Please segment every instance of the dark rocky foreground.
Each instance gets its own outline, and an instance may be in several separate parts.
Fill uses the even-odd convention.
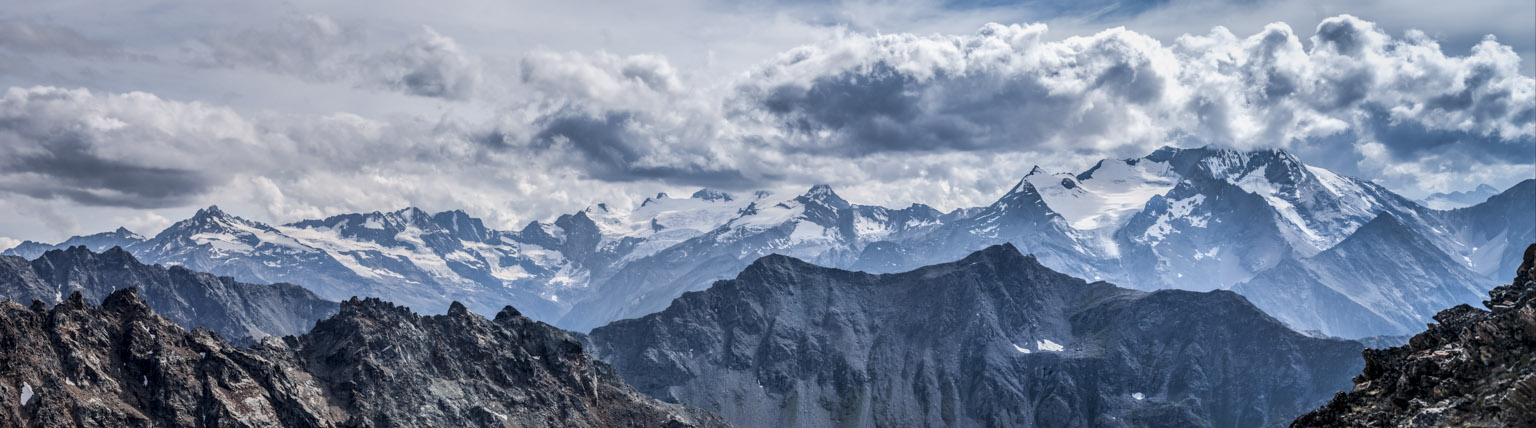
[[[1489,310],[1460,305],[1440,312],[1428,330],[1413,337],[1406,346],[1365,351],[1365,370],[1354,378],[1355,387],[1347,393],[1340,393],[1328,404],[1298,419],[1293,427],[1393,427],[1484,426],[1536,427],[1536,341],[1536,245],[1531,245],[1526,251],[1513,283],[1493,289],[1484,304]]]
[[[1230,427],[1283,426],[1348,386],[1348,377],[1361,368],[1358,342],[1313,338],[1296,333],[1231,292],[1133,291],[1102,282],[1090,283],[1050,270],[1008,244],[982,250],[959,261],[897,274],[876,275],[825,268],[780,255],[759,259],[733,280],[717,282],[710,290],[685,294],[662,312],[597,328],[588,337],[593,353],[612,364],[632,385],[648,394],[714,411],[735,424],[748,427],[1069,427],[1073,426]]]
[[[100,301],[116,290],[131,287],[137,288],[140,296],[159,314],[189,328],[204,327],[243,344],[260,338],[304,333],[317,321],[334,315],[338,308],[336,302],[325,300],[300,286],[282,283],[266,285],[237,282],[232,278],[193,271],[179,266],[165,267],[140,263],[135,257],[117,246],[96,254],[83,245],[47,251],[30,261],[14,256],[0,256],[0,299],[10,299],[25,305],[35,300],[51,305],[78,291],[86,301]]]
[[[152,311],[135,288],[111,293],[101,306],[92,306],[78,292],[51,309],[39,301],[28,308],[14,302],[0,303],[0,426],[97,427],[283,426],[296,427],[365,426],[672,427],[725,427],[721,419],[700,410],[647,398],[626,385],[610,367],[584,354],[581,344],[559,329],[527,319],[508,306],[491,321],[454,304],[445,315],[427,317],[376,299],[343,301],[338,314],[317,324],[307,335],[269,338],[250,348],[235,348],[207,329],[188,331]]]

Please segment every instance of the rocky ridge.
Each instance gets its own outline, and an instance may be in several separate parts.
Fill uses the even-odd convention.
[[[247,342],[264,337],[304,333],[317,321],[336,314],[337,303],[323,299],[303,287],[284,283],[266,285],[239,282],[230,277],[198,272],[179,266],[146,265],[120,247],[111,247],[97,254],[83,245],[44,252],[32,261],[13,256],[0,256],[0,298],[28,304],[34,300],[56,305],[72,293],[80,293],[87,301],[100,301],[116,290],[131,287],[137,288],[141,297],[162,316],[189,328],[204,327],[232,340]]]
[[[726,427],[717,417],[695,409],[656,401],[629,388],[608,366],[589,357],[577,341],[556,328],[530,320],[508,306],[492,320],[470,313],[463,305],[453,304],[446,315],[424,316],[376,299],[345,301],[336,316],[321,322],[307,335],[269,338],[250,348],[235,347],[204,328],[188,331],[152,311],[135,288],[114,292],[99,306],[89,305],[79,292],[50,309],[38,301],[28,308],[14,302],[0,303],[0,425],[66,427],[409,426],[628,427]]]
[[[1292,427],[1326,427],[1343,426],[1376,427],[1487,426],[1536,427],[1536,366],[1532,360],[1536,352],[1536,243],[1527,248],[1514,281],[1491,291],[1484,310],[1463,304],[1440,312],[1428,330],[1415,336],[1404,346],[1385,349],[1369,349],[1364,352],[1365,370],[1354,378],[1355,387],[1346,393],[1342,392],[1326,405],[1298,419]]]

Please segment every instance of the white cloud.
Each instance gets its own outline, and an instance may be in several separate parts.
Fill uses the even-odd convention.
[[[7,237],[0,236],[0,251],[5,251],[20,245],[23,241]]]
[[[1382,119],[1394,126],[1417,126],[1432,132],[1455,132],[1513,140],[1532,136],[1533,80],[1518,73],[1519,58],[1508,48],[1488,40],[1467,57],[1447,57],[1433,41],[1421,37],[1391,38],[1372,24],[1347,15],[1324,20],[1307,49],[1287,24],[1272,24],[1259,34],[1240,39],[1221,27],[1204,36],[1185,35],[1168,45],[1132,31],[1116,29],[1047,43],[1045,26],[989,25],[970,35],[852,34],[789,51],[757,70],[741,86],[743,108],[751,119],[777,122],[789,147],[859,156],[878,151],[988,150],[1085,150],[1126,154],[1144,152],[1158,145],[1181,140],[1244,147],[1287,147],[1315,138],[1346,132],[1368,132]]]
[[[111,221],[124,227],[135,233],[145,236],[153,236],[171,225],[174,221],[152,211],[141,211],[131,215],[121,216],[113,216]]]

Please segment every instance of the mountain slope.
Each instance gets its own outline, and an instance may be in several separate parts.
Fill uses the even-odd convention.
[[[296,334],[306,331],[317,321],[336,313],[336,303],[322,299],[304,288],[284,283],[265,285],[242,283],[230,278],[197,272],[178,266],[168,268],[140,263],[125,250],[115,247],[98,254],[81,245],[64,250],[51,250],[29,262],[16,256],[0,256],[0,298],[21,302],[41,301],[52,305],[71,293],[80,293],[87,299],[102,299],[119,289],[136,287],[144,299],[166,317],[184,326],[208,328],[227,338],[243,340],[278,335]]]
[[[1358,337],[1411,334],[1421,330],[1439,308],[1448,303],[1475,302],[1494,284],[1439,251],[1425,238],[1390,214],[1384,213],[1336,246],[1311,258],[1287,261],[1234,288],[1263,310],[1299,330],[1313,330],[1339,337]]]
[[[1038,256],[1041,262],[1070,274],[1090,278],[1096,278],[1110,275],[1109,262],[1088,243],[1081,234],[1071,228],[1066,218],[1050,207],[1036,185],[1039,176],[1044,174],[1039,168],[1035,169],[993,204],[966,212],[964,216],[953,217],[936,228],[907,235],[896,241],[908,248],[906,252],[917,256],[909,259],[907,265],[895,267],[887,272],[912,269],[921,266],[953,260],[992,245],[1011,244]]]
[[[1347,393],[1341,392],[1328,404],[1298,419],[1293,427],[1373,426],[1412,427],[1447,426],[1536,426],[1536,366],[1530,359],[1536,352],[1536,243],[1527,247],[1515,278],[1510,284],[1495,288],[1484,303],[1488,310],[1461,305],[1442,311],[1433,318],[1439,323],[1413,337],[1406,346],[1364,352],[1366,369],[1354,379],[1355,387]]]
[[[686,292],[707,288],[713,281],[730,277],[757,258],[775,253],[789,254],[833,265],[853,264],[861,250],[873,240],[925,230],[936,223],[941,214],[928,206],[916,205],[901,210],[851,204],[824,185],[818,185],[792,200],[772,204],[753,202],[725,224],[654,254],[630,262],[597,284],[589,298],[577,303],[559,324],[577,330],[587,330],[617,319],[637,317],[663,309],[674,299]]]
[[[18,256],[28,260],[35,259],[50,250],[81,246],[96,252],[104,252],[114,247],[129,247],[147,240],[143,236],[132,232],[125,228],[121,227],[113,231],[89,235],[72,237],[56,245],[45,244],[33,241],[26,241],[19,245],[0,254]]]
[[[1422,204],[1431,208],[1445,210],[1449,209],[1462,208],[1482,203],[1491,197],[1500,193],[1499,189],[1486,184],[1481,184],[1472,190],[1443,193],[1434,193],[1421,200]]]
[[[757,260],[734,280],[720,281],[706,291],[686,293],[664,311],[594,329],[588,337],[593,354],[610,363],[641,392],[718,412],[732,422],[746,427],[975,426],[1280,426],[1344,386],[1346,374],[1358,368],[1359,343],[1305,337],[1274,321],[1231,292],[1132,291],[1101,282],[1089,283],[1052,271],[1008,244],[989,248],[957,261],[897,274],[876,275],[825,268],[776,254]]]
[[[1447,252],[1457,256],[1472,269],[1489,278],[1495,278],[1520,267],[1522,249],[1527,243],[1536,242],[1536,179],[1527,179],[1477,205],[1445,212],[1445,223],[1454,246]]]
[[[267,339],[253,348],[235,348],[204,330],[187,331],[151,311],[133,288],[111,293],[100,307],[87,304],[78,293],[49,310],[38,304],[29,309],[13,302],[0,303],[0,378],[0,421],[9,426],[522,426],[533,427],[726,426],[714,416],[691,408],[657,402],[632,390],[608,367],[585,355],[580,344],[558,329],[532,321],[507,307],[493,321],[471,314],[461,305],[453,305],[444,316],[419,316],[401,307],[371,299],[342,302],[339,313],[303,336]]]

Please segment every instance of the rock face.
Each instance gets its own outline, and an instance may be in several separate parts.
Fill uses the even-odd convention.
[[[1365,351],[1365,370],[1354,378],[1355,386],[1349,393],[1340,393],[1328,404],[1298,419],[1293,427],[1323,427],[1346,426],[1373,427],[1490,426],[1536,427],[1536,366],[1531,359],[1536,353],[1536,244],[1526,249],[1515,279],[1511,284],[1495,288],[1484,303],[1488,311],[1461,304],[1435,315],[1436,323],[1401,347]]]
[[[338,315],[319,323],[308,335],[270,338],[251,348],[235,348],[203,328],[189,332],[151,311],[135,288],[112,293],[99,308],[88,303],[77,293],[50,310],[38,302],[29,308],[10,301],[0,305],[0,425],[109,427],[128,426],[281,426],[304,427],[359,426],[488,426],[557,427],[655,426],[659,427],[724,426],[716,417],[696,409],[658,402],[627,387],[608,366],[590,359],[575,340],[556,328],[530,320],[508,307],[492,321],[471,313],[455,303],[444,316],[424,316],[376,299],[343,301]]]
[[[142,297],[159,313],[177,323],[190,328],[204,327],[234,341],[302,333],[319,321],[336,313],[338,304],[321,298],[299,286],[284,283],[264,285],[242,283],[230,278],[192,271],[179,266],[165,267],[142,264],[122,248],[114,247],[98,254],[82,245],[62,250],[50,250],[31,261],[13,256],[0,256],[0,298],[26,303],[36,300],[51,304],[60,303],[64,297],[77,292],[89,301],[99,301],[118,289],[137,287]]]
[[[1088,283],[1051,270],[1009,245],[994,246],[957,261],[897,274],[876,275],[820,267],[784,256],[760,258],[733,280],[720,281],[706,291],[686,293],[662,312],[597,328],[587,337],[593,354],[610,363],[639,390],[664,399],[702,407],[744,427],[1009,426],[1281,426],[1346,387],[1349,374],[1360,367],[1358,342],[1305,337],[1259,311],[1235,293],[1168,290],[1149,293],[1119,288],[1104,282]]]

